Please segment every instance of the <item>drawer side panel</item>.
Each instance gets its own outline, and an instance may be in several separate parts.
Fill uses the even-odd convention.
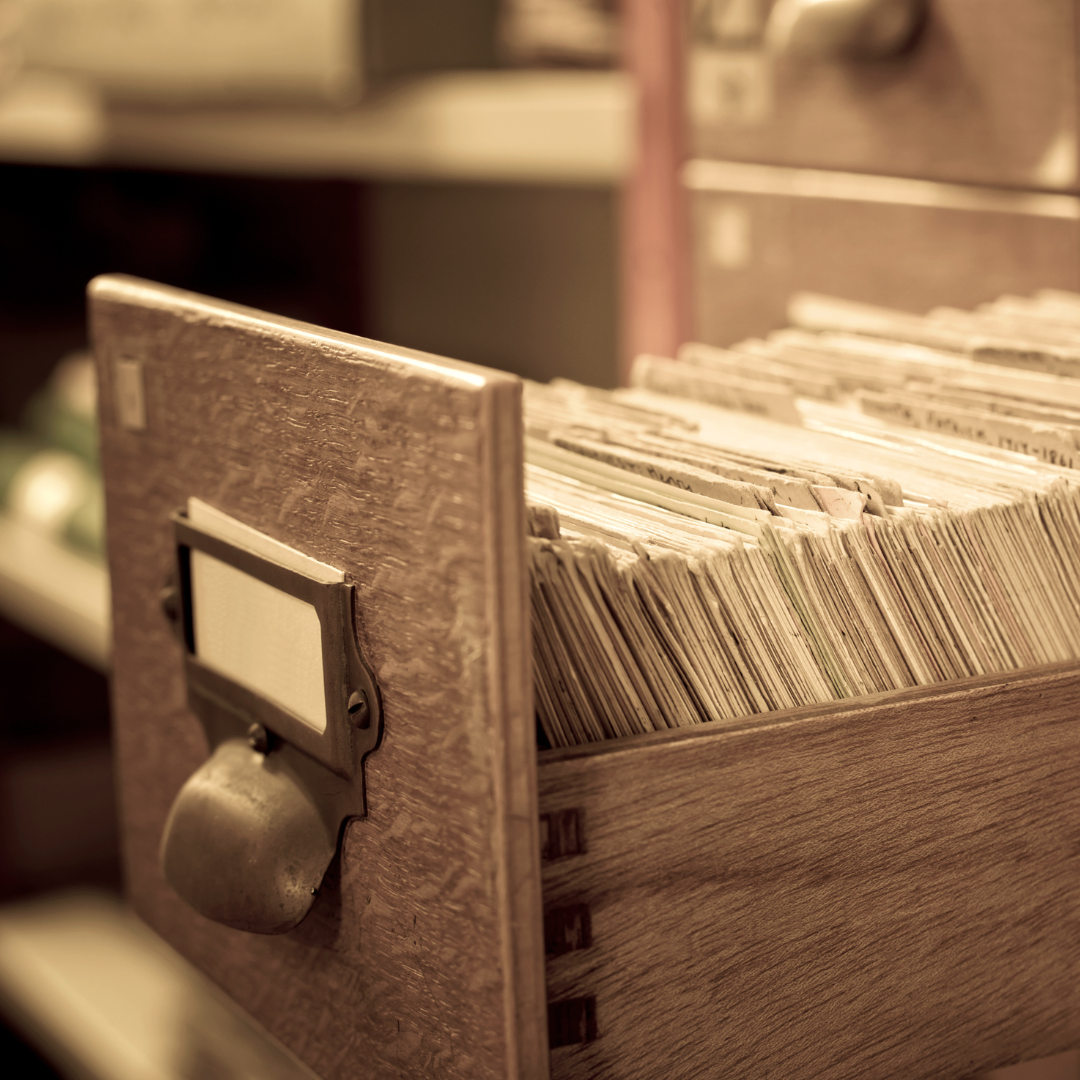
[[[549,1001],[595,998],[595,1039],[552,1049],[552,1077],[688,1080],[705,1076],[812,1077],[832,1080],[955,1077],[1064,1050],[1080,1042],[1080,844],[1080,672],[1073,666],[891,695],[846,706],[770,717],[740,730],[667,733],[604,749],[541,756],[541,813],[579,812],[585,850],[544,864],[545,907],[588,904],[591,946],[548,956]]]

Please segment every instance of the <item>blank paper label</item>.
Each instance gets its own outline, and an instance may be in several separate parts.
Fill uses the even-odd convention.
[[[200,551],[191,550],[191,586],[196,656],[208,667],[290,711],[315,730],[322,733],[327,726],[320,622],[315,607]]]

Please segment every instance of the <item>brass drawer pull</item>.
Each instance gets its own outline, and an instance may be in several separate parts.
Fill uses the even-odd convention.
[[[808,60],[865,60],[882,59],[898,55],[911,45],[924,24],[928,6],[926,0],[778,0],[771,13],[766,31],[766,41],[772,51]]]

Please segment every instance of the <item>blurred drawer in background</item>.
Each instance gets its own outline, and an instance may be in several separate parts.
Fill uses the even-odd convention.
[[[784,325],[786,301],[794,291],[809,290],[919,312],[943,304],[968,308],[1004,293],[1029,293],[1043,287],[1080,290],[1080,199],[1065,195],[999,190],[900,179],[716,162],[695,162],[685,170],[692,235],[693,333],[697,340],[724,345]]]
[[[1071,0],[928,0],[926,22],[912,46],[893,58],[856,60],[799,58],[783,48],[771,54],[766,50],[767,24],[775,5],[768,0],[692,0],[688,71],[691,156],[858,171],[997,185],[1065,189],[1077,186],[1076,12]],[[801,0],[783,0],[786,8],[798,7]],[[903,0],[877,0],[880,8]]]

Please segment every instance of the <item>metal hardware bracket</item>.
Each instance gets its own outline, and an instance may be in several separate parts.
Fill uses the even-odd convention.
[[[185,647],[184,662],[189,704],[203,725],[211,750],[210,758],[186,781],[173,804],[162,837],[161,862],[165,877],[180,896],[203,915],[236,929],[267,934],[283,933],[295,927],[310,910],[337,846],[344,821],[366,815],[364,759],[381,741],[382,716],[377,686],[358,648],[353,622],[353,586],[342,581],[324,582],[209,533],[178,512],[172,515],[177,551],[176,592],[166,599]],[[192,552],[198,552],[315,609],[319,622],[326,723],[322,731],[286,706],[220,670],[199,651],[193,595]]]

